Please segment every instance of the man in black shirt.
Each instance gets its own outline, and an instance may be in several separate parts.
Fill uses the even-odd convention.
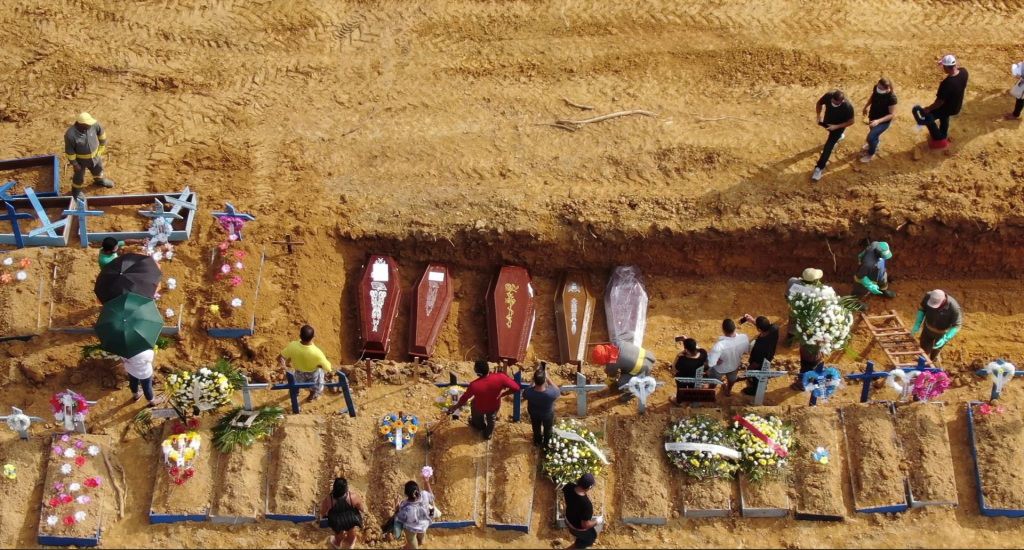
[[[598,535],[596,527],[601,523],[601,519],[593,517],[593,506],[588,494],[589,490],[595,485],[596,481],[593,474],[587,473],[580,477],[577,482],[565,485],[562,490],[565,503],[565,519],[566,525],[571,533],[575,538],[574,548],[588,548],[595,543]]]
[[[744,314],[741,323],[753,322],[759,332],[752,343],[748,361],[748,370],[761,370],[765,361],[773,361],[779,338],[779,330],[777,325],[772,323],[765,316],[759,316],[755,319],[748,314]],[[759,382],[756,378],[748,377],[746,389],[742,390],[744,394],[752,396],[756,395]]]
[[[819,125],[828,130],[828,137],[811,178],[814,181],[819,181],[835,146],[844,136],[845,129],[854,123],[854,107],[846,98],[844,93],[838,89],[824,94],[816,104],[816,118]],[[824,108],[824,117],[821,115]]]
[[[954,55],[946,55],[939,62],[946,76],[939,85],[935,101],[930,105],[923,108],[919,105],[915,105],[912,110],[912,114],[919,125],[923,125],[928,128],[931,138],[929,146],[934,149],[943,149],[948,147],[949,118],[960,113],[968,81],[968,71],[964,68],[958,66],[957,59]]]

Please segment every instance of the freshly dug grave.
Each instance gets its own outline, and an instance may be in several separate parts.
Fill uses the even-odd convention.
[[[325,428],[323,420],[317,416],[305,415],[286,415],[282,424],[276,429],[271,442],[270,469],[269,476],[267,510],[270,514],[305,515],[313,514],[318,501],[318,490],[323,480],[310,472],[320,472],[324,451],[323,447]]]
[[[661,522],[670,517],[672,509],[671,471],[664,449],[664,431],[669,421],[667,414],[648,414],[641,416],[616,416],[611,423],[608,439],[616,451],[617,460],[615,466],[617,492],[617,505],[624,522],[631,523],[648,523]]]
[[[0,493],[0,509],[5,510],[0,516],[0,547],[7,548],[24,547],[35,544],[35,529],[38,519],[39,508],[28,503],[37,503],[42,494],[35,494],[45,472],[43,465],[49,451],[45,439],[37,437],[27,440],[21,440],[12,432],[10,436],[0,447],[0,464],[11,464],[17,468],[15,480],[4,479],[0,485],[3,489]]]
[[[531,426],[525,422],[516,423],[504,422],[497,425],[491,441],[488,455],[485,487],[486,501],[486,524],[526,525],[530,524],[539,460],[539,448],[533,445]]]
[[[428,453],[428,462],[434,469],[437,504],[443,512],[442,522],[455,521],[477,521],[477,516],[479,491],[483,488],[482,477],[484,473],[484,456],[487,451],[487,444],[480,432],[469,426],[463,421],[452,421],[438,428],[431,436],[431,447]]]
[[[896,413],[896,427],[906,459],[905,463],[912,494],[916,502],[956,504],[957,494],[952,454],[944,414],[944,406],[940,403],[914,403],[898,407]]]
[[[844,454],[841,428],[836,408],[824,406],[811,407],[795,407],[790,415],[795,425],[795,440],[798,450],[791,455],[793,468],[794,482],[792,486],[795,511],[798,516],[825,517],[841,520],[846,514],[846,507],[844,503],[842,458]],[[817,447],[823,447],[831,454],[828,464],[822,464],[813,460],[812,454]]]
[[[1020,405],[1004,404],[1005,410],[1001,413],[994,412],[987,415],[980,414],[978,405],[973,405],[975,442],[977,450],[978,467],[984,493],[986,507],[1000,509],[1024,509],[1024,471],[1021,467],[1020,453],[1024,446],[1024,421]]]
[[[111,440],[105,436],[76,434],[69,434],[68,441],[63,441],[61,435],[54,435],[49,453],[42,493],[42,502],[39,520],[39,535],[91,539],[98,538],[106,516],[117,517],[112,512],[113,481],[104,461],[104,453]],[[81,440],[88,446],[97,445],[101,451],[97,456],[91,456],[85,452],[87,447],[76,449],[78,458],[69,458],[65,455],[58,455],[52,447],[57,446],[66,450],[77,440]],[[74,498],[71,502],[61,504],[52,501],[63,494]],[[77,512],[85,512],[85,517],[79,521],[69,521]],[[99,479],[99,486],[88,487],[87,479]],[[65,475],[61,469],[66,466],[72,471]],[[50,517],[57,519],[54,525],[47,524]],[[76,460],[83,457],[85,461],[80,467]],[[80,487],[76,490],[72,489],[71,483],[77,483]],[[79,502],[79,497],[88,497],[88,502]]]
[[[219,453],[213,448],[211,427],[216,423],[216,418],[204,417],[195,431],[199,433],[202,439],[199,453],[194,466],[195,476],[178,486],[168,473],[159,445],[167,438],[174,434],[178,419],[172,419],[165,422],[161,434],[160,440],[156,442],[158,449],[156,456],[157,463],[154,465],[152,502],[150,508],[151,513],[157,515],[204,516],[210,511],[212,505]]]
[[[93,204],[88,204],[89,209],[102,211],[103,215],[90,217],[87,221],[87,227],[90,233],[144,232],[148,230],[151,224],[151,219],[144,216],[138,212],[150,209],[151,204],[119,205],[107,205],[101,206]],[[183,225],[183,220],[172,220],[172,226]]]
[[[93,325],[102,307],[95,295],[94,288],[95,278],[100,269],[97,262],[98,251],[94,249],[69,248],[57,251],[55,261],[56,266],[51,293],[52,299],[51,325],[54,329],[65,328],[87,328]]]
[[[795,444],[793,449],[787,449],[791,452],[789,466],[776,476],[755,481],[751,480],[741,473],[739,477],[739,486],[745,508],[781,510],[788,510],[791,506],[789,495],[792,482],[793,462],[792,458],[796,453]],[[736,415],[757,414],[764,417],[773,416],[780,418],[784,422],[791,422],[788,407],[749,407],[736,411]],[[798,430],[794,428],[794,442],[799,435]]]
[[[700,480],[688,476],[673,467],[673,474],[680,492],[679,498],[682,503],[684,515],[691,516],[718,515],[730,515],[734,499],[735,478],[711,478]],[[717,419],[725,419],[722,409],[712,408],[701,408],[699,409],[689,409],[682,413],[682,417],[674,417],[671,422],[675,423],[685,417],[701,415]],[[664,455],[664,437],[660,438],[659,447]]]
[[[219,455],[217,473],[217,486],[211,519],[226,522],[255,520],[263,515],[265,503],[264,494],[267,470],[267,441],[256,441],[250,448],[238,447],[231,453]]]
[[[0,338],[36,335],[43,329],[45,296],[51,275],[52,251],[38,248],[27,248],[0,254],[0,311]],[[28,277],[21,281],[17,280],[16,276],[19,271],[24,271]],[[10,257],[14,262],[9,267],[1,263]]]
[[[375,518],[378,526],[382,525],[394,514],[397,504],[405,499],[403,491],[406,481],[415,480],[422,489],[426,489],[420,475],[427,458],[424,433],[418,434],[412,444],[398,451],[374,431],[372,433],[379,436],[374,439],[370,471],[372,494],[368,496],[367,508]],[[440,521],[446,521],[454,518],[440,501],[439,495],[435,495],[444,514]],[[435,480],[432,480],[435,491],[440,491],[444,485],[436,479],[439,475],[439,469],[435,466]]]
[[[208,270],[205,285],[204,300],[197,309],[200,313],[201,323],[204,328],[248,328],[253,322],[261,278],[263,251],[261,246],[250,241],[238,241],[233,243],[225,253],[214,246],[212,260]],[[240,284],[233,286],[230,281],[235,277],[240,277]],[[231,305],[236,298],[242,301],[238,308]],[[215,313],[210,310],[210,305],[216,305],[220,310]],[[227,274],[222,270],[225,265],[229,267]],[[236,264],[241,264],[242,268],[238,269]]]
[[[859,403],[844,407],[842,411],[847,442],[855,504],[859,510],[906,503],[903,468],[904,456],[898,444],[895,427],[888,403]]]
[[[189,270],[182,260],[172,258],[171,260],[163,259],[158,263],[162,273],[162,282],[160,290],[160,295],[156,301],[158,308],[165,319],[164,326],[176,326],[185,310],[185,306],[188,301],[190,289],[186,283]],[[168,282],[172,278],[175,282],[175,288],[171,289]],[[167,309],[171,309],[174,315],[167,316]]]
[[[53,184],[54,172],[52,164],[33,166],[18,168],[0,169],[0,185],[11,181],[16,182],[14,186],[7,190],[7,194],[12,196],[23,195],[27,188],[32,188],[36,193],[53,192]]]

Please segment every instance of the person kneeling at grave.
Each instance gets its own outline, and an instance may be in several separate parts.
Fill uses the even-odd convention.
[[[331,365],[322,351],[312,341],[315,336],[314,328],[308,325],[303,325],[300,330],[300,340],[290,342],[281,352],[278,358],[279,366],[282,370],[286,369],[290,361],[297,383],[314,383],[307,400],[311,401],[318,399],[322,393],[324,388],[325,373],[330,371]]]
[[[575,539],[573,548],[588,548],[595,544],[599,531],[603,524],[603,517],[593,515],[593,504],[587,493],[592,489],[596,482],[595,476],[589,472],[580,477],[576,483],[569,483],[562,488],[565,505],[565,524]]]
[[[757,330],[757,334],[750,347],[747,370],[762,370],[765,361],[772,362],[774,358],[779,338],[779,328],[766,317],[759,315],[756,319],[745,313],[741,320],[741,325],[752,322]],[[746,377],[746,386],[742,393],[749,396],[757,395],[759,380],[752,377]]]
[[[685,335],[675,337],[676,345],[682,348],[674,360],[675,378],[695,378],[698,369],[707,368],[707,351],[699,347],[696,340]],[[684,396],[685,390],[695,388],[695,383],[676,381],[676,405],[683,405],[685,401]]]
[[[645,377],[650,375],[655,362],[655,357],[653,353],[631,342],[633,337],[632,333],[625,333],[623,337],[610,344],[600,344],[595,347],[592,353],[592,358],[595,363],[603,365],[608,379],[608,385],[616,389],[628,384],[633,377],[640,376]],[[619,398],[623,401],[628,401],[633,397],[632,393],[625,393]]]
[[[493,432],[502,397],[520,391],[520,385],[506,374],[498,372],[490,373],[487,361],[478,360],[474,365],[474,370],[478,378],[471,382],[457,403],[447,410],[447,414],[451,415],[463,406],[472,397],[470,425],[482,431],[485,439],[490,439]]]
[[[363,527],[363,516],[367,514],[365,505],[361,496],[348,486],[347,478],[335,478],[331,493],[324,498],[320,506],[320,517],[326,519],[328,525],[335,534],[328,539],[328,546],[333,549],[345,549],[354,548],[358,535],[357,528]]]

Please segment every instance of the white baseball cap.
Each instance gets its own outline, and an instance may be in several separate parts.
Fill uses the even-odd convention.
[[[928,293],[927,306],[931,308],[937,308],[941,306],[946,299],[946,293],[942,290],[936,289]]]
[[[940,60],[939,64],[940,64],[946,67],[951,67],[957,65],[957,58],[951,54],[947,54]]]

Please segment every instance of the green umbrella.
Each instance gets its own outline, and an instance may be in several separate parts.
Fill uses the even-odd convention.
[[[154,301],[150,298],[134,293],[126,293],[109,301],[104,304],[95,328],[103,350],[124,357],[131,357],[153,347],[159,337],[164,321]]]

